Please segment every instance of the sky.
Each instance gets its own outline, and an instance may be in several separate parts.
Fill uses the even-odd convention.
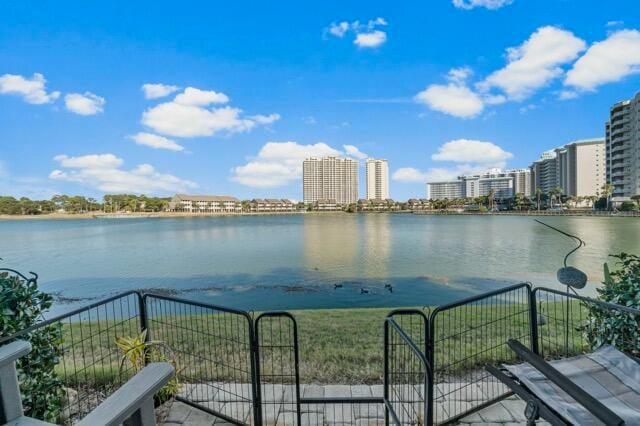
[[[360,195],[364,196],[364,160],[369,157],[389,160],[391,197],[399,200],[426,196],[426,182],[494,168],[525,168],[543,152],[581,138],[602,137],[610,106],[640,91],[640,17],[635,0],[608,2],[597,0],[481,0],[278,2],[75,2],[59,0],[38,2],[6,1],[0,3],[0,194],[45,199],[57,193],[79,194],[101,198],[104,193],[132,193],[165,196],[180,192],[237,196],[244,199],[272,197],[302,199],[302,159],[311,156],[347,156],[360,161]]]

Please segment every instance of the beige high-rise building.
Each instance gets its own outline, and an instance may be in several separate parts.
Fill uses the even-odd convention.
[[[622,101],[613,105],[610,111],[610,118],[606,125],[606,182],[613,185],[612,202],[619,202],[624,201],[635,195],[640,195],[640,91],[633,99]]]
[[[366,199],[371,200],[375,199],[380,200],[385,200],[389,198],[389,176],[388,161],[385,159],[367,159],[366,164]]]
[[[338,204],[344,204],[355,203],[358,198],[358,161],[348,158],[326,157],[322,158],[309,158],[303,161],[303,199],[306,204],[314,203],[320,200],[331,200]]]
[[[534,161],[530,167],[531,171],[531,194],[534,195],[539,188],[544,194],[548,193],[557,186],[557,180],[556,175],[557,169],[556,162],[556,154],[554,150],[544,152],[538,160]]]
[[[604,138],[595,138],[575,141],[555,150],[556,156],[556,186],[562,189],[564,195],[577,197],[592,196],[599,196],[602,187],[606,181],[606,166],[605,143]]]

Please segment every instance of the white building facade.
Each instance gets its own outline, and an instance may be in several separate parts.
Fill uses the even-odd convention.
[[[634,98],[614,104],[610,110],[610,116],[605,128],[606,132],[605,138],[606,142],[606,182],[613,185],[612,201],[617,202],[628,200],[633,196],[640,194],[640,93],[637,93]]]
[[[196,195],[180,194],[176,194],[171,200],[169,204],[169,210],[177,212],[200,213],[242,213],[242,204],[240,200],[234,197],[226,196]]]
[[[333,200],[338,204],[343,205],[357,202],[358,196],[358,161],[348,158],[326,157],[322,158],[309,158],[303,161],[303,199],[305,204],[315,203],[321,200]]]
[[[367,159],[366,164],[366,199],[371,200],[384,200],[389,199],[389,172],[388,161],[385,159]]]
[[[482,196],[488,196],[493,192],[495,199],[506,199],[514,197],[514,178],[505,174],[504,172],[473,176],[459,176],[457,180],[440,182],[434,182],[428,183],[428,195],[432,200],[446,199],[469,198],[476,198]]]

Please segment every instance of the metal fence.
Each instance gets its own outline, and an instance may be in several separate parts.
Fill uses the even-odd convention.
[[[431,398],[429,394],[429,385],[432,381],[432,371],[426,356],[426,348],[428,328],[428,319],[422,311],[416,310],[397,310],[390,313],[385,320],[384,329],[384,400],[387,411],[385,418],[386,422],[392,421],[398,425],[410,424],[415,425],[425,424],[429,425],[433,424],[433,418],[431,410]]]
[[[148,330],[148,340],[160,342],[169,351],[168,358],[176,364],[177,379],[181,385],[177,399],[232,423],[243,424],[255,423],[257,408],[254,403],[254,396],[256,392],[254,376],[253,323],[251,316],[246,312],[182,299],[146,294],[143,299],[145,310],[144,325]]]
[[[26,357],[21,365],[23,380],[30,380],[28,372],[31,363],[37,362],[38,352],[38,340],[48,336],[42,333],[53,328],[61,330],[61,339],[55,343],[59,355],[54,370],[62,387],[58,389],[46,389],[25,395],[24,405],[26,414],[41,417],[46,410],[45,404],[51,403],[49,397],[54,391],[60,395],[61,411],[58,419],[50,419],[62,424],[71,424],[83,417],[92,410],[137,372],[131,363],[123,362],[123,354],[115,342],[118,337],[139,335],[142,328],[141,316],[142,298],[138,292],[128,292],[48,320],[8,337],[0,339],[0,346],[20,338],[34,342],[34,351]]]
[[[516,339],[548,359],[565,357],[589,351],[602,344],[611,344],[636,356],[640,355],[640,316],[637,310],[544,288],[532,289],[526,282],[429,310],[401,309],[390,312],[382,324],[384,328],[382,384],[377,386],[322,385],[300,382],[300,351],[296,318],[287,312],[269,312],[253,317],[247,312],[170,297],[129,292],[49,320],[0,341],[0,345],[19,338],[39,339],[38,332],[53,327],[60,330],[59,357],[55,372],[63,386],[64,403],[60,423],[71,424],[88,413],[137,372],[135,366],[126,360],[116,342],[118,338],[140,336],[145,329],[148,342],[162,349],[159,354],[174,360],[180,387],[177,399],[235,424],[281,424],[304,425],[355,424],[437,424],[452,423],[509,395],[510,391],[482,368],[487,363],[498,364],[518,361],[506,344],[508,339]],[[45,400],[32,395],[25,401],[26,409],[36,413]],[[607,333],[613,323],[619,333]]]
[[[533,292],[535,305],[538,340],[534,350],[548,360],[562,358],[587,353],[605,344],[611,345],[620,350],[636,357],[640,357],[640,311],[636,309],[592,299],[569,293],[545,288],[536,288]]]
[[[529,284],[523,283],[462,300],[452,304],[444,305],[434,309],[429,318],[430,333],[429,361],[433,370],[433,377],[429,393],[433,399],[433,414],[435,423],[444,423],[453,422],[469,414],[493,403],[509,395],[509,389],[485,371],[483,367],[487,363],[498,363],[514,361],[515,357],[506,343],[508,339],[515,338],[530,347],[533,333],[531,302],[531,288]]]

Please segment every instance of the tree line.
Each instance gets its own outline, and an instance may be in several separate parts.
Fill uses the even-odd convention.
[[[47,200],[32,200],[26,197],[17,198],[10,196],[0,196],[0,214],[11,215],[32,215],[47,214],[57,212],[70,213],[113,212],[127,211],[132,212],[156,212],[164,210],[170,201],[169,197],[148,197],[144,195],[120,194],[116,195],[106,194],[100,201],[91,197],[63,195],[55,195]]]

